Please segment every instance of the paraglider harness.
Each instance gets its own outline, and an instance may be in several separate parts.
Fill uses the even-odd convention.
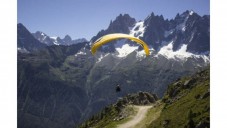
[[[120,92],[121,90],[120,86],[118,84],[116,87],[116,92]]]

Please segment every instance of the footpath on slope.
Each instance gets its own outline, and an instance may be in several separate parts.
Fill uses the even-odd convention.
[[[138,109],[138,111],[136,115],[130,120],[127,122],[123,124],[117,126],[119,127],[116,128],[133,128],[144,119],[146,115],[148,110],[154,106],[133,106]]]

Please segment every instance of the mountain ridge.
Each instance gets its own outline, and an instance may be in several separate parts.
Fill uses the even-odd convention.
[[[89,42],[84,38],[74,39],[74,40],[68,35],[64,35],[66,36],[62,39],[59,37],[51,37],[44,33],[40,31],[36,31],[38,32],[32,33],[32,34],[36,39],[40,41],[40,42],[49,46],[52,45],[69,45],[85,42]]]
[[[174,19],[169,20],[165,20],[161,14],[160,16],[156,15],[152,12],[144,21],[140,21],[136,22],[135,19],[126,14],[124,15],[119,15],[113,22],[112,20],[107,29],[102,30],[95,36],[89,42],[93,42],[97,39],[104,35],[113,33],[113,31],[119,33],[129,34],[139,38],[146,42],[149,46],[157,51],[161,48],[163,44],[173,41],[173,51],[179,50],[181,44],[187,44],[186,52],[197,53],[203,53],[209,51],[209,16],[200,16],[193,11],[188,11],[188,10],[180,14],[176,15]],[[105,49],[101,48],[100,50],[111,52],[115,52],[113,43],[105,45]],[[119,28],[113,26],[128,26],[128,28]],[[199,35],[196,34],[197,31],[201,31]],[[131,21],[126,25],[125,21]],[[141,27],[142,31],[139,29]],[[112,41],[115,43],[117,41]],[[129,41],[125,41],[126,43]]]
[[[19,23],[17,25],[17,48],[19,52],[23,52],[26,53],[34,51],[37,51],[46,47],[46,45],[41,43],[36,39],[35,39],[32,35],[26,28],[23,24]]]
[[[91,38],[90,43],[94,42],[96,40],[102,36],[113,33],[122,33],[131,35],[139,38],[146,42],[150,47],[150,49],[153,49],[158,52],[163,46],[167,45],[172,42],[172,51],[174,52],[181,49],[182,45],[186,45],[186,52],[194,54],[198,54],[209,53],[210,46],[209,45],[209,24],[210,20],[209,15],[200,16],[192,10],[187,10],[179,15],[179,13],[172,19],[166,19],[161,15],[155,15],[153,12],[143,20],[137,21],[133,18],[126,14],[121,14],[117,16],[115,20],[111,20],[109,26],[105,29],[98,32],[97,35]],[[68,34],[62,39],[58,37],[48,37],[44,32],[37,31],[36,33],[32,33],[34,37],[41,42],[48,45],[69,45],[74,44],[80,42],[87,42],[87,40],[83,38],[75,40],[72,40]],[[109,52],[115,52],[120,47],[114,44],[118,43],[119,45],[119,41],[111,41],[115,43],[109,43],[99,49],[100,51]],[[123,42],[128,43],[135,45],[126,40],[120,43],[122,47]],[[142,47],[138,47],[137,50],[140,51]]]

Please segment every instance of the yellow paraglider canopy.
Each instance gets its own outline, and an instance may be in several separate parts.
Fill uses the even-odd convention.
[[[107,43],[113,40],[124,38],[126,38],[136,42],[141,45],[144,49],[146,56],[150,55],[149,54],[149,48],[147,44],[138,38],[135,37],[130,35],[120,33],[116,33],[114,34],[110,34],[103,36],[96,40],[94,44],[92,45],[91,49],[91,53],[94,55],[96,52],[98,48]]]

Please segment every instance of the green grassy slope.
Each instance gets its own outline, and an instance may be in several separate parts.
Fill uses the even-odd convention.
[[[160,107],[164,106],[159,117],[149,125],[149,127],[154,128],[166,127],[167,128],[179,128],[183,127],[190,128],[196,127],[201,128],[209,127],[210,123],[210,77],[209,69],[208,69],[196,74],[191,77],[187,77],[183,78],[169,86],[160,106],[158,107]]]

